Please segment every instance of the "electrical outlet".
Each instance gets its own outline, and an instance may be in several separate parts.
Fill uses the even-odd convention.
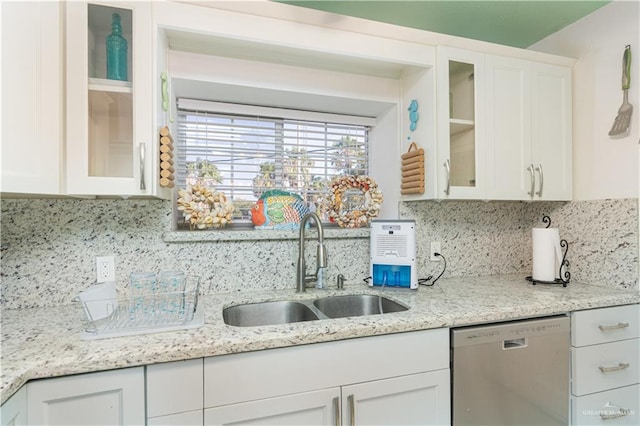
[[[431,242],[430,251],[430,260],[433,261],[439,261],[440,259],[439,257],[435,256],[435,253],[441,253],[441,243],[439,242]]]
[[[106,256],[104,257],[96,257],[96,269],[97,283],[115,281],[115,262],[113,256]]]

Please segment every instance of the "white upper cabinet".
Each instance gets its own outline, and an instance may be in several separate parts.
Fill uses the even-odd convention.
[[[483,199],[485,195],[485,148],[484,119],[485,111],[484,100],[485,96],[484,79],[484,55],[480,53],[445,47],[438,47],[437,52],[437,151],[437,176],[438,188],[436,198],[469,199]]]
[[[531,132],[532,138],[531,159],[535,169],[537,179],[534,191],[534,200],[572,200],[573,195],[572,174],[572,92],[571,69],[567,67],[556,66],[538,63],[531,63],[531,76],[532,90],[531,94],[532,124]]]
[[[487,198],[499,200],[572,200],[572,151],[571,112],[571,70],[566,67],[555,66],[523,60],[490,55],[486,57],[487,86]]]
[[[1,136],[1,193],[44,194],[53,195],[61,193],[61,184],[63,141],[63,40],[61,3],[55,2],[0,2],[2,55],[1,88],[2,116],[0,120]]]
[[[436,199],[539,200],[572,200],[571,68],[551,65],[529,60],[471,52],[439,46],[437,60],[437,146],[438,154]]]
[[[528,61],[489,55],[486,59],[487,73],[487,127],[487,198],[504,200],[532,199],[533,191],[534,168],[531,164],[531,85]]]
[[[75,195],[156,196],[157,192],[155,167],[157,156],[157,130],[153,124],[153,83],[152,48],[153,34],[151,22],[151,4],[147,2],[101,2],[97,4],[82,2],[67,2],[67,141],[66,148],[67,194]],[[120,20],[121,35],[126,41],[127,55],[117,60],[107,61],[107,39],[113,31],[112,26],[117,14]],[[114,66],[118,61],[127,63],[119,70],[107,73],[107,62]]]

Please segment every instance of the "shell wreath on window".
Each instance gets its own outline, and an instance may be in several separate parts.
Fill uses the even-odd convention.
[[[369,223],[371,219],[378,216],[383,200],[383,195],[374,179],[369,176],[357,176],[343,175],[334,177],[329,186],[329,192],[321,202],[322,206],[328,213],[330,222],[337,223],[340,227],[355,228],[365,226]]]
[[[213,191],[203,185],[197,184],[183,189],[179,189],[178,192],[177,208],[182,214],[184,218],[189,224],[191,229],[222,228],[232,221],[233,212],[235,208],[232,202],[228,200],[224,193],[217,191]]]

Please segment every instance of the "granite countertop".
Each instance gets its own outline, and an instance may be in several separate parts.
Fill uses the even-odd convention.
[[[457,326],[550,315],[579,310],[627,304],[640,303],[640,293],[571,282],[566,289],[560,285],[531,284],[518,274],[482,277],[441,279],[434,287],[422,287],[417,291],[385,289],[384,295],[411,307],[405,312],[258,327],[232,327],[224,324],[221,313],[224,306],[259,301],[309,299],[336,294],[379,293],[363,284],[348,285],[344,290],[310,290],[305,294],[296,294],[294,289],[256,293],[227,293],[201,297],[205,310],[205,325],[197,329],[96,340],[82,340],[84,311],[78,306],[70,305],[47,308],[2,311],[1,399],[2,403],[29,380],[181,360],[367,336],[436,328]]]

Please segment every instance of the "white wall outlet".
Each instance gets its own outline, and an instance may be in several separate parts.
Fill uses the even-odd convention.
[[[106,256],[104,257],[96,257],[96,269],[97,283],[101,283],[106,282],[115,281],[115,262],[113,256]]]
[[[431,242],[430,251],[430,260],[433,261],[440,261],[440,258],[437,256],[435,256],[435,253],[441,253],[441,243],[439,242]]]

